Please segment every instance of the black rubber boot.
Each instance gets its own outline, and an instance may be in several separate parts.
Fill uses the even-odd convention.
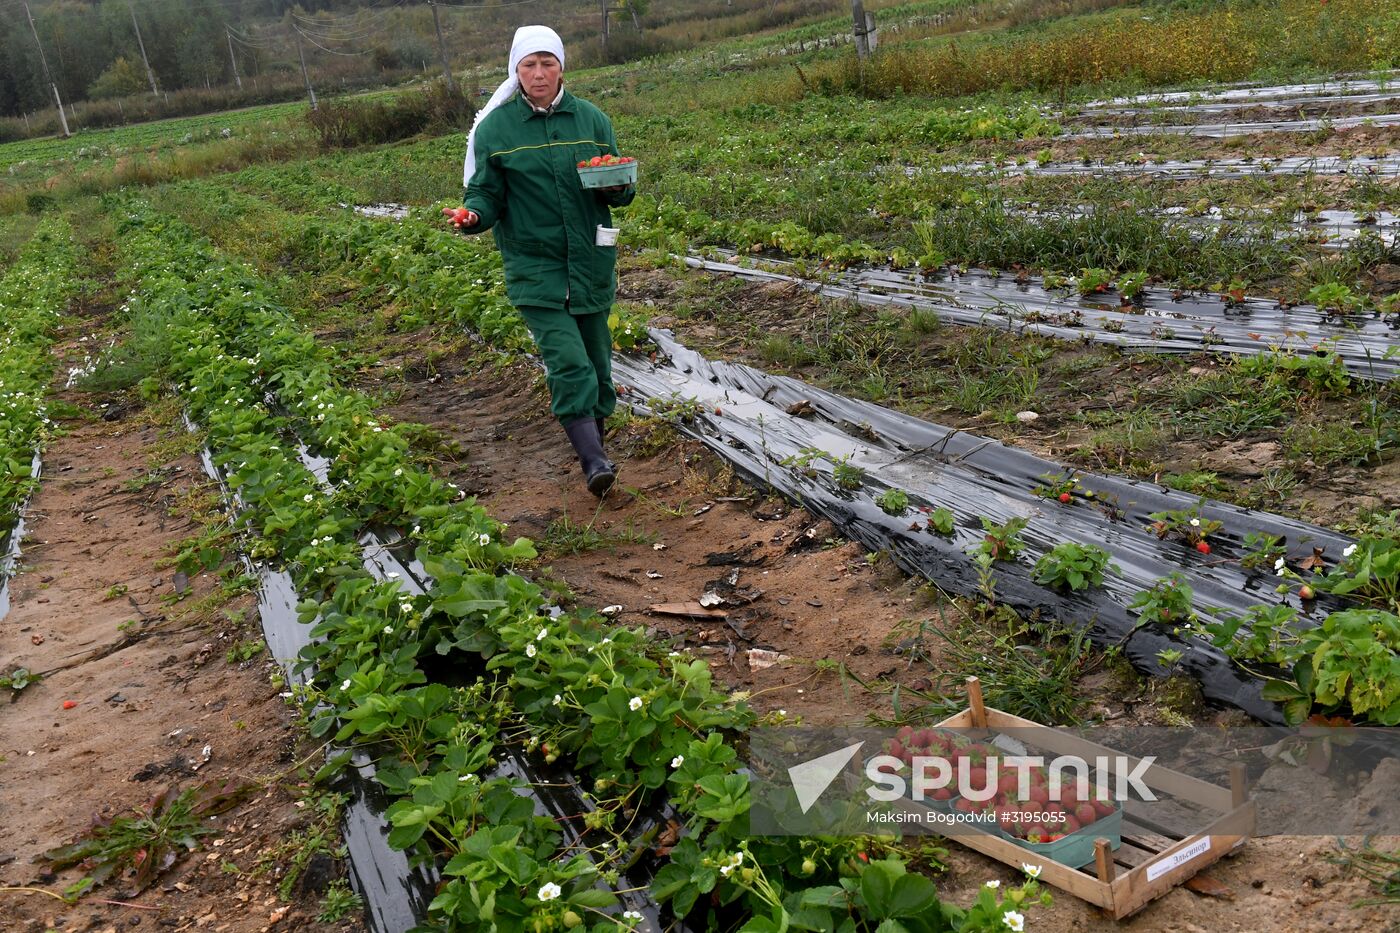
[[[611,458],[607,456],[605,448],[606,446],[606,418],[602,417],[594,418],[597,425],[599,433],[600,443],[604,448],[604,455],[612,472],[616,475],[616,467]]]
[[[603,451],[602,440],[596,420],[590,417],[576,420],[563,426],[581,462],[589,491],[600,498],[606,494],[615,481],[615,471],[613,466],[607,459]]]

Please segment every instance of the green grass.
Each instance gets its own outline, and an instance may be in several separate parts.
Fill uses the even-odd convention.
[[[630,525],[622,528],[600,529],[596,527],[595,520],[582,525],[565,514],[550,523],[543,535],[535,542],[542,560],[582,554],[600,550],[612,550],[627,545],[651,543],[653,536]]]

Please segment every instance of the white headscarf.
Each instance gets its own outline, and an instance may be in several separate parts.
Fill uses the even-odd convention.
[[[506,80],[499,86],[485,106],[476,115],[468,137],[464,169],[464,187],[469,185],[476,168],[474,142],[477,128],[486,115],[509,100],[520,88],[517,70],[519,62],[530,55],[540,52],[552,54],[559,60],[561,72],[566,62],[562,40],[553,29],[540,25],[518,27],[514,36],[509,59],[509,71]]]

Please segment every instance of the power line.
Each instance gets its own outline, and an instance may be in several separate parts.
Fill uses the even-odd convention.
[[[331,54],[339,55],[349,57],[355,57],[370,54],[371,50],[365,50],[350,52],[343,52],[328,48],[317,43],[313,38],[302,31],[299,27],[293,26],[293,29],[315,47]]]

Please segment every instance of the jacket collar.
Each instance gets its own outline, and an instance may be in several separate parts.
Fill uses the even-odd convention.
[[[537,112],[522,90],[516,94],[516,102],[522,121],[527,121],[536,116],[544,116],[544,114]],[[565,88],[561,88],[560,96],[557,104],[553,108],[553,113],[573,112],[575,97]]]

